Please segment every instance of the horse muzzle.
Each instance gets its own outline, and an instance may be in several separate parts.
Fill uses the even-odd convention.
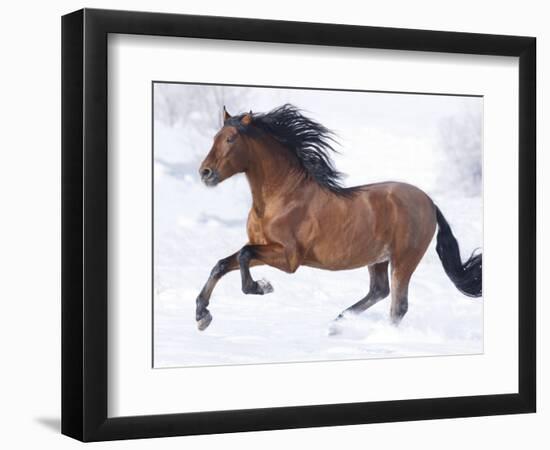
[[[219,175],[217,171],[209,168],[205,168],[200,170],[201,179],[204,184],[209,187],[213,187],[217,185],[219,183],[220,179]]]

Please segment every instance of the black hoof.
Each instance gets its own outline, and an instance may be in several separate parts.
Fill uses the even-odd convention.
[[[201,318],[197,320],[197,327],[199,331],[202,331],[206,329],[210,324],[212,320],[212,315],[207,310],[206,312]]]

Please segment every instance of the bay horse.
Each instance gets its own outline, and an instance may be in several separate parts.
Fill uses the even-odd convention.
[[[223,108],[223,126],[215,135],[212,147],[200,166],[199,173],[204,185],[213,187],[235,174],[244,173],[251,189],[252,203],[247,222],[248,241],[239,251],[218,261],[196,300],[196,320],[199,331],[206,329],[213,319],[208,307],[215,284],[229,271],[240,270],[243,293],[262,295],[274,291],[269,281],[251,279],[250,266],[268,265],[288,273],[294,273],[301,265],[333,271],[369,266],[370,288],[366,296],[342,312],[335,320],[339,320],[349,313],[361,313],[388,296],[391,288],[390,318],[392,323],[398,324],[408,310],[408,286],[413,273],[426,251],[438,226],[436,250],[446,273],[458,289],[467,296],[480,297],[482,289],[482,254],[473,254],[462,264],[458,244],[446,219],[428,195],[414,185],[398,182],[385,182],[345,188],[341,183],[342,174],[335,169],[330,154],[334,149],[334,134],[321,124],[307,117],[294,105],[286,104],[266,113],[245,113],[232,116]]]

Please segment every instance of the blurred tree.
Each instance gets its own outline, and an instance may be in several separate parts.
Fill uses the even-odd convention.
[[[482,191],[482,114],[480,110],[471,108],[463,114],[447,117],[440,122],[440,145],[444,149],[443,168],[440,179],[442,185],[456,189],[460,189],[465,195],[472,196],[480,195]]]
[[[201,134],[211,136],[222,126],[222,109],[224,105],[233,113],[240,112],[250,109],[250,88],[244,88],[225,86],[199,85],[191,85],[171,83],[156,83],[154,94],[154,109],[155,119],[171,127],[184,127],[190,125],[196,125]]]

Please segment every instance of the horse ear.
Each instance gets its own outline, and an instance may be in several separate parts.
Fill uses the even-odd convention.
[[[244,114],[242,118],[241,119],[241,125],[246,126],[250,125],[252,121],[252,113],[250,112],[251,113]]]
[[[231,118],[231,116],[227,111],[225,105],[223,107],[223,112],[222,117],[224,122],[229,119]]]

